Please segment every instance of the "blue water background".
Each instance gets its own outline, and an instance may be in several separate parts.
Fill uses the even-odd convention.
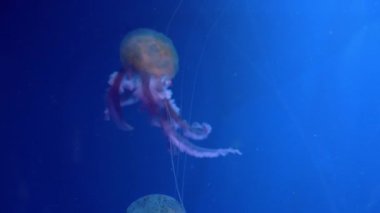
[[[119,43],[125,34],[134,29],[144,27],[166,33],[176,46],[180,61],[180,68],[173,85],[174,96],[185,118],[191,121],[207,121],[214,127],[209,139],[198,143],[206,147],[235,147],[242,151],[243,155],[212,159],[187,158],[185,168],[182,155],[178,174],[180,183],[184,182],[183,196],[187,212],[334,213],[380,213],[380,57],[380,0],[273,1],[229,0],[214,1],[194,0],[135,1],[126,0],[122,1],[17,1],[5,0],[0,3],[1,108],[2,194],[1,212],[24,213],[76,212],[111,213],[124,212],[132,201],[146,194],[163,193],[177,198],[170,162],[167,140],[160,129],[151,126],[147,113],[139,106],[128,108],[126,118],[137,128],[131,133],[121,131],[110,122],[103,121],[104,100],[109,74],[120,67],[119,56]]]

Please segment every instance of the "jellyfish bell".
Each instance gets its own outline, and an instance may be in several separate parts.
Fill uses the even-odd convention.
[[[131,203],[127,209],[127,213],[184,213],[186,212],[179,202],[175,199],[172,197],[166,195],[160,194],[151,194],[142,197]]]
[[[154,76],[159,78],[164,77],[171,79],[174,77],[178,69],[178,58],[176,50],[170,39],[163,34],[150,29],[137,29],[127,34],[121,42],[120,51],[121,62],[124,68],[131,67],[136,72],[150,76]]]

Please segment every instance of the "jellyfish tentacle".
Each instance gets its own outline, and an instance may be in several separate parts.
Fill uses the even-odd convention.
[[[141,86],[140,99],[143,101],[149,112],[152,116],[156,116],[159,115],[159,108],[157,103],[158,101],[157,100],[156,91],[151,88],[151,83],[154,78],[146,74],[141,74],[140,76]]]
[[[108,117],[115,122],[117,126],[123,130],[130,131],[128,130],[133,130],[133,127],[126,122],[125,121],[123,117],[122,108],[122,103],[120,94],[123,90],[121,86],[124,78],[126,74],[126,72],[122,70],[120,70],[120,71],[111,75],[111,78],[109,82],[111,85],[108,91],[107,96],[107,105],[106,116]]]
[[[211,132],[212,128],[208,123],[202,123],[194,122],[190,127],[188,124],[188,128],[184,129],[183,132],[184,136],[185,136],[188,138],[195,140],[202,140],[206,139]]]
[[[211,132],[212,128],[208,123],[201,123],[195,122],[190,125],[188,122],[181,118],[180,114],[179,113],[179,108],[175,105],[174,100],[170,99],[166,99],[165,102],[166,107],[168,115],[169,115],[171,120],[175,123],[176,129],[180,128],[183,132],[183,135],[188,138],[190,139],[197,140],[202,140],[206,139]]]
[[[191,156],[199,158],[214,158],[222,156],[225,156],[229,154],[235,154],[240,155],[242,154],[239,150],[231,148],[221,149],[210,149],[198,146],[197,146],[193,144],[185,138],[178,134],[172,126],[168,121],[162,120],[161,123],[162,128],[163,127],[164,131],[168,137],[171,144],[175,146],[179,150]]]

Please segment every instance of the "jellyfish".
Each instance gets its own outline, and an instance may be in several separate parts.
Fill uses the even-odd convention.
[[[177,200],[172,197],[162,194],[151,194],[142,197],[138,199],[129,205],[127,209],[127,213],[184,213],[186,212],[183,207]]]
[[[178,67],[178,57],[174,46],[170,39],[163,34],[149,29],[137,29],[127,34],[121,42],[120,53],[120,58],[122,65],[120,70],[111,74],[108,82],[110,86],[107,93],[107,108],[105,112],[107,117],[115,122],[118,127],[124,130],[132,130],[133,128],[130,124],[126,122],[123,116],[123,108],[130,105],[141,101],[151,116],[154,124],[163,129],[171,144],[180,151],[197,158],[211,158],[233,154],[242,155],[238,149],[228,148],[211,149],[198,146],[189,141],[190,139],[195,140],[202,140],[207,138],[212,129],[208,123],[204,123],[195,122],[191,124],[181,118],[180,111],[172,97],[172,92],[169,88],[176,74]]]

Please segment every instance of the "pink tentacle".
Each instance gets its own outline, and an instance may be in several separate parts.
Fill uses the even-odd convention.
[[[179,113],[179,110],[172,99],[168,100],[169,99],[165,99],[163,102],[166,108],[167,113],[170,117],[171,121],[175,123],[175,124],[178,128],[182,129],[183,133],[184,136],[190,139],[197,140],[201,140],[206,139],[211,132],[212,128],[208,123],[201,123],[195,122],[190,125],[183,119],[181,117]]]
[[[242,154],[239,150],[231,148],[221,149],[210,149],[197,146],[193,144],[186,139],[180,136],[174,129],[167,121],[161,121],[162,125],[163,128],[166,134],[169,138],[170,143],[180,150],[181,151],[191,156],[199,158],[214,158],[222,156],[225,156],[229,154],[235,154],[240,155]]]
[[[195,140],[201,140],[206,139],[211,132],[212,128],[208,123],[198,123],[196,122],[187,128],[183,130],[183,134],[188,138]]]
[[[123,116],[121,103],[120,90],[120,86],[123,79],[126,73],[122,71],[121,71],[119,72],[118,72],[113,80],[112,84],[108,91],[107,98],[107,105],[106,116],[113,120],[120,129],[128,131],[133,129],[133,127],[124,121]]]

